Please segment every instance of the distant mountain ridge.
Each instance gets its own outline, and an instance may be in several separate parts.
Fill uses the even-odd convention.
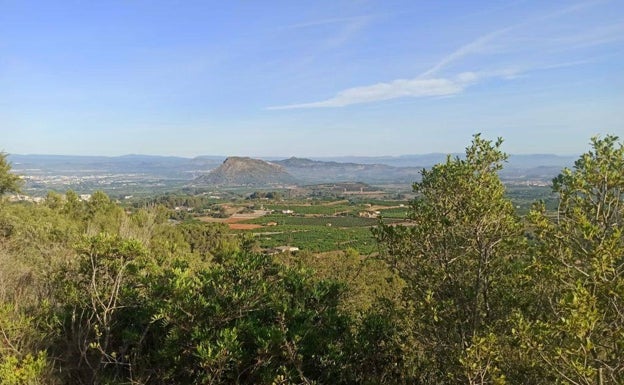
[[[428,154],[412,154],[393,156],[350,156],[328,157],[312,157],[310,158],[318,161],[344,163],[371,164],[381,164],[398,167],[413,167],[428,168],[434,165],[445,161],[448,155],[452,157],[458,156],[462,157],[463,153],[430,153]],[[578,157],[578,155],[535,154],[509,154],[507,166],[513,167],[524,168],[545,166],[570,167]]]
[[[303,183],[346,182],[361,182],[375,184],[408,184],[419,180],[421,170],[446,160],[447,154],[433,154],[374,157],[301,158],[297,157],[256,159],[245,157],[203,156],[188,158],[172,156],[128,155],[115,157],[99,156],[29,155],[9,155],[8,159],[12,163],[14,172],[27,176],[68,175],[83,177],[98,175],[107,175],[111,178],[118,174],[133,174],[135,179],[146,178],[176,181],[180,183],[194,183],[218,185],[267,185]],[[548,182],[565,167],[571,167],[576,157],[547,154],[517,155],[511,154],[501,173],[501,178],[506,181],[543,181]],[[241,162],[255,165],[248,170],[241,166]],[[221,168],[209,177],[209,171]],[[230,163],[238,167],[226,167]]]
[[[323,161],[292,157],[278,161],[274,161],[274,163],[284,166],[288,172],[300,181],[308,183],[341,182],[347,181],[373,183],[410,183],[419,178],[421,168],[413,167],[397,167],[381,164],[371,164],[343,163],[332,161]]]

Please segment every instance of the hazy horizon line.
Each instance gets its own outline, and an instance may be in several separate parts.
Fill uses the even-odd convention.
[[[352,154],[348,155],[247,155],[233,154],[227,155],[203,154],[191,156],[181,155],[171,155],[130,153],[117,155],[81,154],[38,153],[12,153],[4,151],[0,151],[9,157],[14,156],[38,156],[61,157],[80,157],[103,158],[143,157],[174,158],[186,159],[207,158],[216,158],[243,157],[261,159],[288,159],[293,158],[326,159],[349,158],[401,158],[417,156],[448,155],[454,156],[463,154],[463,152],[441,152],[413,153],[393,155],[356,155]],[[508,156],[546,156],[569,157],[580,156],[580,153],[555,153],[538,152],[534,153],[507,153]]]

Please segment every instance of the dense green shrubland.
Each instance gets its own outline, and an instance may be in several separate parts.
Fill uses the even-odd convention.
[[[326,231],[345,231],[344,252],[266,256],[257,254],[257,243],[249,236],[233,234],[224,225],[192,222],[171,223],[169,209],[154,202],[128,212],[99,191],[86,203],[74,193],[50,193],[42,205],[0,202],[0,384],[412,384],[619,384],[624,382],[624,186],[624,149],[614,136],[592,140],[592,150],[553,181],[559,207],[554,212],[537,202],[526,217],[518,217],[497,175],[506,158],[499,145],[476,136],[463,158],[451,158],[427,171],[413,188],[418,197],[406,208],[408,226],[380,222],[373,232],[380,255],[366,258],[347,246],[356,235],[333,226]],[[0,193],[17,191],[20,185],[0,156]],[[174,199],[170,205],[186,205]]]

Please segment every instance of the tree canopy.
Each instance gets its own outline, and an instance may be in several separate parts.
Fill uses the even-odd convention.
[[[7,154],[0,152],[0,196],[12,192],[16,193],[19,192],[22,184],[21,178],[17,175],[11,173],[11,166],[7,159]]]
[[[403,224],[379,222],[373,230],[380,252],[366,256],[349,249],[323,254],[266,255],[259,252],[250,235],[238,236],[222,224],[177,219],[176,212],[155,201],[143,207],[122,207],[103,192],[94,192],[90,201],[82,201],[75,192],[49,193],[42,204],[2,203],[0,217],[0,385],[65,384],[379,384],[527,384],[616,385],[624,382],[624,146],[615,135],[591,139],[591,149],[552,181],[558,208],[549,210],[538,201],[527,216],[518,216],[498,175],[506,160],[501,139],[489,141],[476,134],[464,153],[422,172],[422,179],[413,184],[414,196]],[[1,193],[18,191],[21,180],[0,155]]]

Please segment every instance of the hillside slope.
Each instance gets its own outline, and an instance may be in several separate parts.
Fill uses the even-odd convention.
[[[291,175],[280,165],[257,159],[253,159],[248,157],[228,157],[220,166],[210,172],[195,179],[194,183],[202,185],[227,186],[259,186],[286,185],[296,183],[296,179]]]
[[[420,178],[420,174],[421,168],[411,167],[396,167],[380,164],[370,164],[342,163],[331,161],[327,162],[293,157],[291,158],[274,162],[284,167],[288,173],[300,180],[309,183],[338,182],[346,181],[355,182],[380,183],[410,183]]]

